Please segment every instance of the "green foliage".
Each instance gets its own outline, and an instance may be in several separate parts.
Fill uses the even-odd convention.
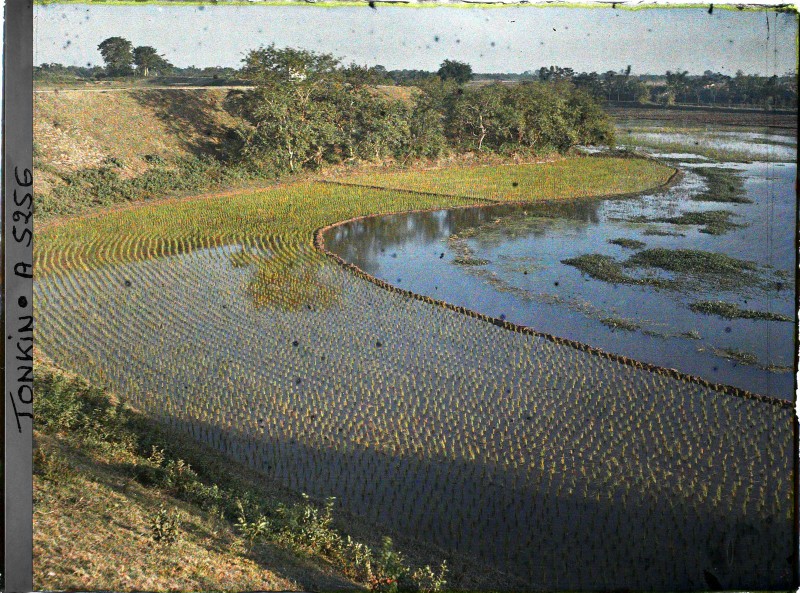
[[[446,135],[460,149],[509,151],[526,149],[536,152],[564,152],[579,144],[614,144],[613,126],[591,95],[568,84],[527,82],[514,85],[493,84],[457,92],[448,97],[446,116]]]
[[[133,56],[133,63],[137,69],[137,73],[141,73],[145,78],[153,72],[160,74],[166,74],[171,70],[172,66],[163,56],[158,54],[156,48],[149,46],[140,46],[133,49],[132,58]]]
[[[470,81],[473,76],[472,68],[468,63],[446,59],[441,65],[437,73],[442,80],[452,80],[461,85]]]
[[[262,513],[255,519],[250,522],[247,518],[245,510],[241,500],[237,500],[236,503],[238,511],[238,516],[236,522],[236,528],[246,539],[251,548],[256,541],[266,536],[270,528],[270,522]]]
[[[302,81],[313,82],[327,75],[335,72],[340,65],[339,61],[330,54],[322,54],[307,50],[292,48],[278,49],[273,43],[266,47],[261,47],[255,50],[251,50],[243,60],[244,64],[241,71],[243,78],[259,86],[267,86]]]
[[[40,446],[34,450],[33,461],[34,473],[41,475],[44,479],[54,483],[63,483],[71,480],[75,475],[66,457],[56,451],[46,450]]]
[[[168,511],[162,504],[157,513],[151,520],[151,537],[156,543],[171,544],[177,542],[179,533],[180,523],[180,517],[178,513]]]
[[[113,404],[99,388],[89,386],[80,379],[66,379],[60,375],[47,374],[34,376],[34,388],[38,394],[45,393],[45,397],[37,397],[34,402],[38,430],[73,436],[79,439],[89,447],[94,447],[128,449],[132,442],[131,436],[125,429],[126,417],[121,404]]]
[[[382,161],[388,158],[438,157],[450,149],[507,152],[565,151],[578,144],[614,143],[610,122],[591,95],[568,84],[525,83],[513,87],[497,84],[470,89],[459,86],[471,78],[470,66],[447,60],[438,77],[423,79],[412,102],[387,98],[372,88],[381,73],[355,65],[344,68],[331,55],[290,48],[279,49],[272,45],[248,53],[242,73],[256,86],[252,90],[232,90],[226,100],[226,109],[246,122],[237,129],[230,150],[232,157],[293,172],[303,168],[319,168],[322,164],[356,160]]]
[[[97,46],[106,65],[106,73],[110,76],[127,76],[133,73],[132,65],[134,60],[133,49],[131,42],[121,37],[111,37],[106,39]]]
[[[233,163],[227,164],[208,156],[183,158],[170,165],[154,154],[149,160],[154,166],[143,174],[130,179],[120,176],[118,165],[109,161],[98,167],[83,169],[65,174],[63,178],[65,183],[56,186],[51,193],[37,199],[34,206],[37,214],[44,217],[77,213],[96,206],[107,206],[129,201],[154,199],[179,191],[194,191],[247,180],[273,177],[269,169],[259,169],[247,163]]]

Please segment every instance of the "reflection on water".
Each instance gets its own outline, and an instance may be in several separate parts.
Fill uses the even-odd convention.
[[[742,177],[749,204],[701,202],[690,199],[707,187],[702,176],[692,172],[695,163],[681,162],[686,175],[680,183],[666,192],[629,199],[530,205],[504,205],[377,217],[343,225],[327,232],[326,247],[371,274],[400,287],[559,336],[569,338],[644,361],[771,396],[792,399],[794,343],[792,322],[757,319],[730,319],[694,312],[689,306],[699,301],[725,301],[742,309],[774,313],[793,319],[794,227],[795,213],[794,186],[797,165],[769,163],[730,165]],[[678,290],[649,285],[611,283],[596,279],[561,261],[587,254],[601,254],[621,263],[642,249],[698,250],[755,263],[764,282],[746,282],[736,277],[679,275],[659,269],[627,271],[632,274],[654,274],[660,278],[684,280]],[[742,225],[718,236],[701,233],[702,226],[639,221],[724,209],[733,213],[731,219]]]

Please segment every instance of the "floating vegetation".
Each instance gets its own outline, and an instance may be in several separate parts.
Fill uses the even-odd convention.
[[[718,355],[744,365],[755,366],[760,366],[758,358],[754,354],[738,349],[726,348],[718,349],[714,348],[713,352]]]
[[[611,244],[615,244],[627,249],[640,249],[645,247],[646,243],[638,240],[627,238],[615,238],[608,241]]]
[[[648,228],[642,232],[643,235],[648,236],[665,236],[680,237],[684,237],[687,235],[675,231],[671,231],[655,228]]]
[[[480,258],[462,257],[457,257],[451,262],[456,265],[467,266],[484,266],[490,263],[490,260]]]
[[[752,203],[753,201],[746,196],[743,180],[737,171],[720,167],[698,167],[693,169],[695,173],[700,174],[706,181],[707,189],[692,196],[692,200],[711,202],[740,203]]]
[[[650,276],[644,276],[636,277],[625,273],[625,262],[620,262],[610,256],[599,254],[587,254],[562,260],[561,263],[575,267],[583,273],[594,279],[616,284],[647,285],[659,288],[667,288],[673,285],[672,281]]]
[[[637,252],[624,261],[620,261],[610,256],[599,254],[586,254],[562,260],[561,263],[575,267],[592,278],[616,284],[645,285],[676,290],[695,289],[705,289],[709,283],[713,283],[717,289],[741,291],[754,288],[765,291],[782,290],[788,287],[788,283],[774,280],[780,275],[765,266],[761,267],[753,262],[742,260],[718,253],[698,250],[682,249],[652,248]],[[667,278],[646,273],[655,269],[666,271],[672,275]],[[645,275],[630,275],[626,270],[645,270]]]
[[[785,315],[770,312],[747,309],[742,309],[738,305],[721,301],[698,301],[690,304],[689,308],[695,312],[710,315],[715,315],[729,319],[753,319],[790,322],[793,319]]]
[[[638,322],[629,319],[616,317],[606,317],[599,320],[602,324],[614,330],[618,329],[626,331],[637,331],[641,326]]]
[[[746,225],[731,222],[730,217],[737,216],[735,213],[725,210],[709,210],[711,211],[689,212],[685,212],[677,216],[665,217],[657,217],[651,218],[644,216],[639,216],[629,219],[629,222],[642,223],[651,223],[655,222],[679,225],[697,225],[702,227],[698,232],[715,235],[720,235],[737,228],[742,228]]]
[[[743,276],[754,273],[759,268],[756,263],[731,257],[724,254],[699,250],[683,249],[651,248],[637,253],[631,256],[625,264],[629,266],[639,266],[654,267],[669,271],[690,274],[723,276],[730,280],[737,280]]]

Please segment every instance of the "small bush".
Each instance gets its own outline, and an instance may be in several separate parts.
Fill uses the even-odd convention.
[[[180,524],[180,516],[176,513],[171,513],[162,505],[157,513],[151,520],[151,537],[156,543],[173,544],[178,540],[178,535]]]
[[[252,547],[256,541],[260,540],[267,534],[271,527],[270,521],[262,514],[258,515],[252,522],[248,520],[243,506],[241,501],[237,501],[237,505],[239,513],[236,523],[236,528],[247,541],[249,546]]]

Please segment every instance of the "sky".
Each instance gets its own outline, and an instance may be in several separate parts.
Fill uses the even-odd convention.
[[[137,45],[152,45],[176,66],[239,66],[247,50],[272,43],[334,54],[346,63],[381,64],[387,68],[436,70],[445,58],[469,62],[475,72],[522,72],[556,64],[579,71],[619,70],[630,64],[635,75],[687,69],[692,74],[710,70],[732,75],[738,70],[754,74],[771,75],[797,71],[797,18],[787,14],[723,10],[664,8],[632,11],[607,8],[577,8],[520,6],[488,9],[444,7],[428,8],[377,7],[252,6],[101,6],[48,4],[35,6],[34,64],[57,62],[67,65],[103,65],[96,45],[109,36],[122,36]]]

